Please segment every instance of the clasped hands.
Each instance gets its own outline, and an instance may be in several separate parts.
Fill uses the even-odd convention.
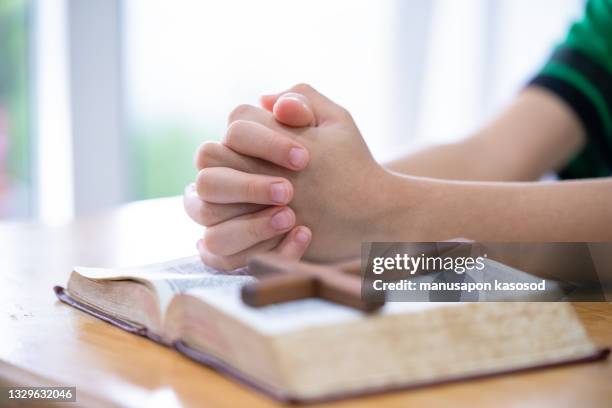
[[[196,181],[186,188],[184,196],[185,209],[191,218],[206,228],[203,238],[196,245],[205,264],[224,270],[231,270],[245,265],[249,257],[259,253],[272,251],[291,259],[305,259],[322,262],[339,260],[359,255],[361,241],[378,239],[380,230],[385,228],[380,216],[385,210],[385,187],[392,175],[374,160],[350,114],[344,109],[307,85],[300,84],[283,93],[261,97],[261,107],[242,105],[233,110],[229,116],[226,134],[221,142],[208,142],[199,147],[194,158],[198,172]]]

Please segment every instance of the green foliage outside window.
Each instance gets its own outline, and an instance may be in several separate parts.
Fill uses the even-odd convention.
[[[27,81],[28,69],[27,0],[0,0],[0,120],[3,120],[3,134],[0,134],[0,144],[8,147],[4,158],[0,157],[0,175],[8,176],[9,188],[14,184],[19,185],[29,185],[29,149],[27,112],[28,108],[28,98]]]
[[[196,149],[202,142],[216,139],[210,131],[198,130],[179,123],[168,122],[166,123],[148,123],[135,128],[131,135],[132,145],[132,156],[135,160],[130,165],[132,169],[132,199],[147,199],[182,194],[184,187],[195,180],[196,172],[193,162],[193,156]]]

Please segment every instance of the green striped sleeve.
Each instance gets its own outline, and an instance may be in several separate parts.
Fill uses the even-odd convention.
[[[539,73],[529,85],[543,87],[554,93],[573,109],[582,124],[587,136],[587,145],[560,173],[561,178],[579,178],[612,176],[612,0],[588,0],[583,18],[573,24],[564,40],[555,50],[552,56]]]

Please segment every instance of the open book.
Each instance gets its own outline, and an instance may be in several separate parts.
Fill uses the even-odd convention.
[[[75,268],[65,289],[57,286],[55,290],[60,300],[121,328],[175,348],[185,355],[217,369],[276,398],[286,401],[311,402],[395,389],[420,386],[548,366],[596,360],[606,356],[606,351],[597,349],[587,336],[571,305],[564,303],[533,302],[499,303],[447,303],[403,302],[387,303],[379,313],[368,315],[352,309],[317,299],[307,299],[255,309],[243,304],[240,297],[241,285],[254,279],[241,270],[226,275],[204,266],[196,256],[159,264],[123,269]]]

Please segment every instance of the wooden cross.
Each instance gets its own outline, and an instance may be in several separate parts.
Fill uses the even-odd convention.
[[[242,289],[242,301],[250,306],[259,307],[271,304],[316,297],[368,312],[372,312],[382,307],[384,302],[369,302],[363,299],[361,295],[362,278],[355,262],[348,263],[338,267],[324,266],[310,263],[287,260],[272,254],[265,254],[253,258],[248,262],[249,273],[260,279],[256,282],[245,285]]]

